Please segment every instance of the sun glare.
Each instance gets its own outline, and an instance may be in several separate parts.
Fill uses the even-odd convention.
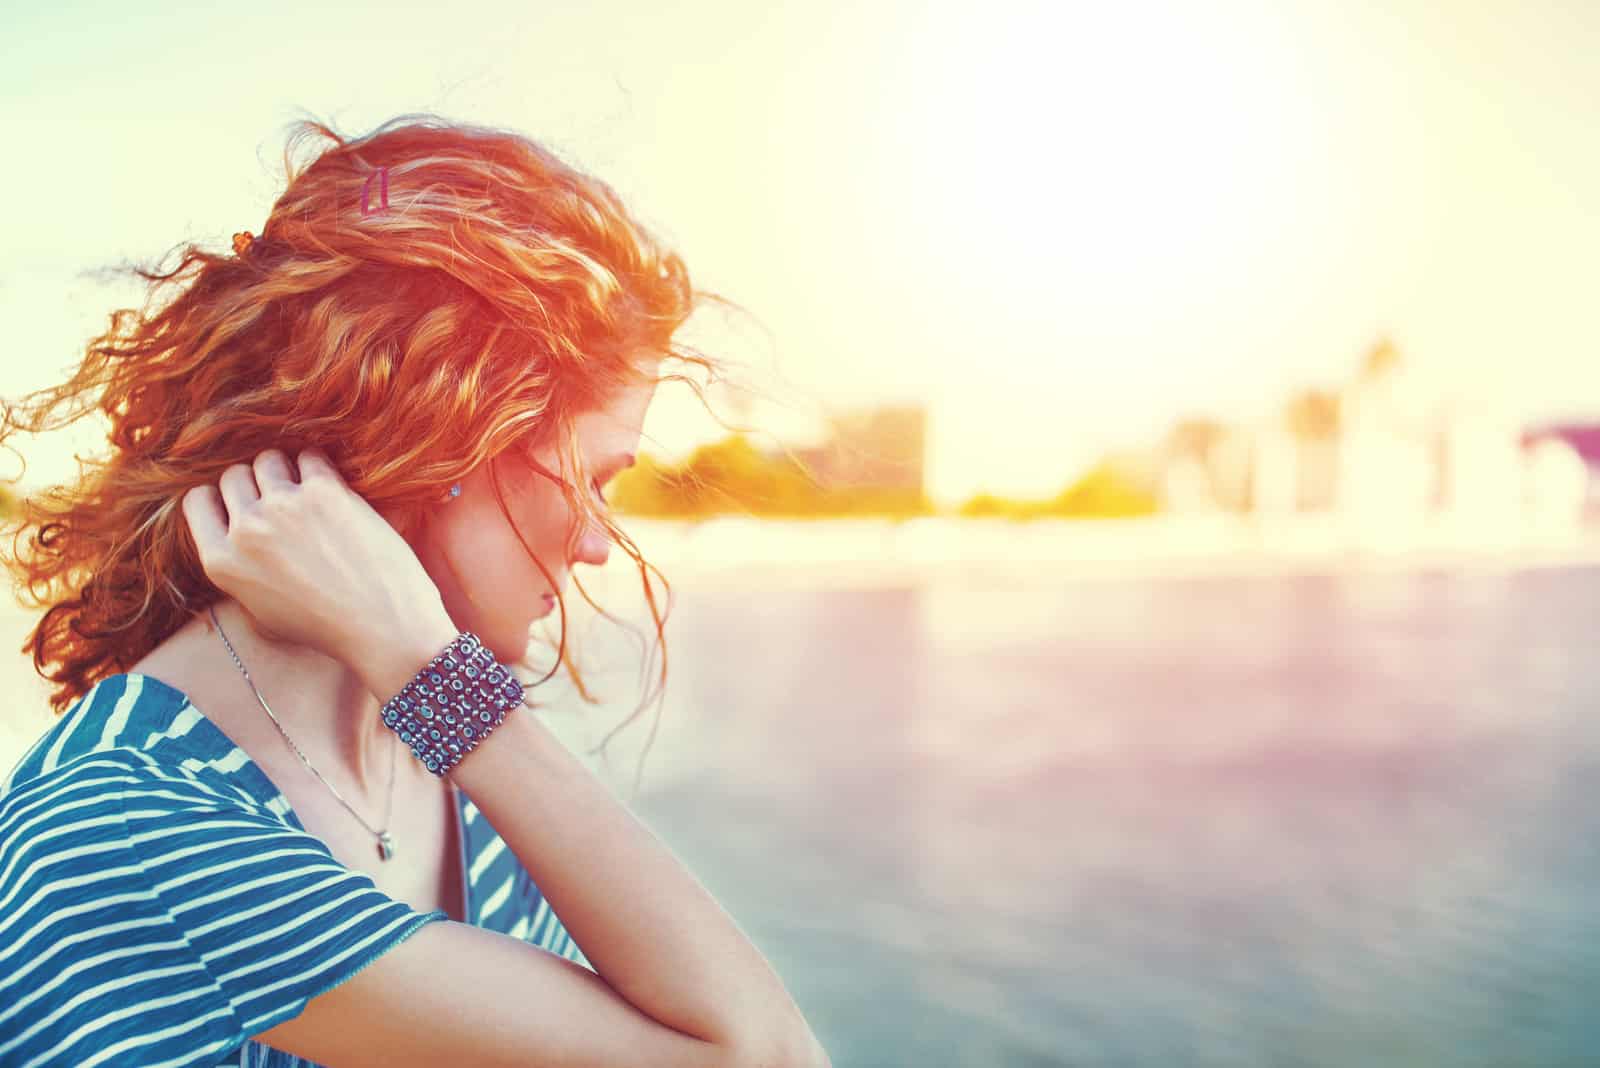
[[[1267,70],[1269,52],[1244,33],[1273,29],[1264,17],[1254,27],[1160,4],[1042,7],[1029,18],[992,18],[990,12],[935,9],[912,30],[887,77],[880,173],[899,177],[880,191],[886,216],[923,235],[931,271],[981,276],[993,306],[1019,309],[1018,288],[1051,301],[1127,312],[1204,298],[1198,290],[1250,271],[1287,216],[1296,190],[1284,180],[1299,133],[1285,109],[1297,97],[1293,71]]]

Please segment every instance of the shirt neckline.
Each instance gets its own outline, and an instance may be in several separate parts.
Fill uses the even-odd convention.
[[[199,723],[240,754],[241,762],[234,774],[242,775],[244,790],[272,812],[274,804],[281,805],[283,816],[298,831],[311,835],[280,788],[235,740],[190,699],[187,693],[154,676],[135,671],[120,673],[125,677],[138,677],[142,687],[165,696],[180,708],[186,706],[193,709]],[[475,907],[470,868],[474,858],[465,809],[467,795],[453,782],[449,782],[454,820],[456,863],[459,867],[458,892],[465,922],[472,923]],[[439,909],[441,915],[449,916],[448,912]]]
[[[238,771],[243,773],[246,790],[259,802],[268,806],[279,805],[288,821],[298,830],[309,833],[290,803],[287,796],[245,750],[180,689],[154,676],[135,671],[121,673],[126,676],[140,678],[142,687],[154,690],[194,710],[200,723],[224,741],[230,748],[238,751],[242,760]],[[462,793],[454,783],[450,784],[458,841],[465,843],[466,835]]]

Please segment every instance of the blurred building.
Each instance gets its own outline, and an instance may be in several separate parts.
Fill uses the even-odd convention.
[[[1589,523],[1600,523],[1600,424],[1569,423],[1548,425],[1527,430],[1522,436],[1523,445],[1530,455],[1530,506],[1537,509],[1568,507],[1578,511],[1582,520]]]
[[[1407,534],[1419,528],[1439,497],[1438,443],[1442,393],[1416,369],[1403,361],[1391,343],[1381,341],[1368,352],[1359,371],[1343,389],[1340,399],[1332,506],[1357,532],[1380,535]]]
[[[829,434],[821,445],[793,450],[795,455],[824,489],[890,490],[918,494],[924,490],[927,410],[918,405],[875,407],[836,414],[829,419]]]
[[[1277,516],[1300,510],[1301,476],[1301,462],[1298,443],[1287,429],[1276,425],[1269,424],[1258,428],[1251,437],[1251,449],[1240,457],[1238,465],[1248,473],[1248,495],[1246,506],[1256,514]]]
[[[1194,419],[1179,425],[1168,438],[1164,501],[1169,511],[1233,510],[1266,518],[1309,512],[1327,513],[1359,544],[1409,543],[1426,528],[1447,529],[1458,542],[1487,547],[1518,542],[1529,529],[1574,529],[1585,518],[1600,518],[1600,426],[1561,426],[1524,434],[1508,399],[1485,390],[1461,396],[1459,385],[1404,361],[1392,343],[1382,339],[1369,350],[1355,376],[1336,391],[1309,390],[1293,398],[1282,412],[1239,429]]]

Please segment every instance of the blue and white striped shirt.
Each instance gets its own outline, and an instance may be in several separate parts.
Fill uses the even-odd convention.
[[[105,678],[69,708],[0,784],[0,1066],[95,1065],[303,1068],[311,1063],[250,1040],[250,1036],[298,1015],[311,998],[342,983],[430,921],[449,919],[443,910],[422,913],[378,890],[369,876],[341,865],[322,841],[307,831],[267,775],[180,691],[152,677],[130,672]],[[466,916],[475,925],[519,938],[591,968],[522,865],[471,800],[457,790]]]

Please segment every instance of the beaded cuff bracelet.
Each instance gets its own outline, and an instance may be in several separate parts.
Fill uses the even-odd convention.
[[[429,771],[443,777],[503,722],[507,710],[520,703],[524,688],[472,632],[462,632],[400,691],[384,705],[381,713],[384,723],[396,732]]]

